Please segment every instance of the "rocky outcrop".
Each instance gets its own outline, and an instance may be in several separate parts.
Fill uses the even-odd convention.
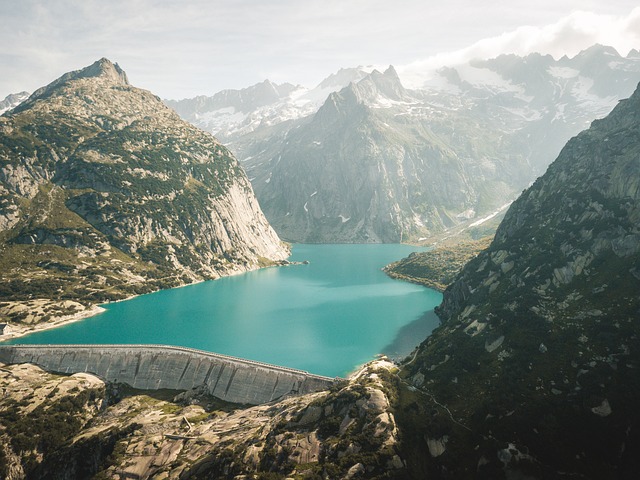
[[[412,363],[404,367],[404,377],[423,393],[422,409],[434,408],[435,412],[410,438],[427,447],[418,437],[425,432],[448,435],[447,453],[414,464],[414,468],[437,472],[438,478],[460,478],[478,472],[490,479],[505,475],[532,478],[559,478],[568,475],[596,478],[631,475],[638,471],[637,457],[640,452],[637,369],[640,364],[640,241],[640,198],[638,187],[640,176],[640,87],[630,99],[621,101],[607,118],[594,122],[591,128],[571,140],[548,170],[514,202],[502,222],[490,247],[468,263],[445,293],[442,305],[437,310],[444,324],[418,349]],[[406,411],[400,426],[416,421],[415,412]]]
[[[399,434],[391,405],[395,390],[392,364],[381,360],[364,367],[350,382],[343,381],[327,391],[287,398],[277,402],[248,408],[218,401],[199,390],[147,392],[132,389],[122,384],[105,384],[94,376],[85,374],[62,376],[48,374],[33,365],[3,365],[0,371],[0,441],[0,476],[13,480],[28,478],[120,478],[230,478],[264,476],[279,478],[406,478],[405,464],[397,448]]]
[[[0,119],[0,210],[3,298],[13,300],[51,296],[86,302],[101,301],[252,269],[285,259],[289,252],[263,216],[247,178],[233,155],[213,137],[180,119],[152,93],[131,86],[122,68],[103,58],[87,68],[67,74],[35,92],[29,99]]]
[[[438,245],[432,250],[424,252],[413,252],[407,257],[384,267],[383,271],[391,277],[423,285],[442,292],[450,285],[466,263],[490,245],[492,235],[475,240],[464,240],[450,244]]]

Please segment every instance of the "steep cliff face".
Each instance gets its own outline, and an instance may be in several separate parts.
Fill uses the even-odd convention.
[[[415,471],[428,471],[447,479],[473,475],[477,471],[488,478],[521,474],[529,478],[553,478],[572,475],[584,478],[625,478],[638,470],[640,416],[636,408],[640,393],[637,371],[640,361],[640,88],[630,99],[622,101],[607,118],[594,122],[591,128],[571,140],[548,170],[510,207],[490,247],[469,263],[446,292],[438,312],[444,323],[419,349],[413,362],[404,366],[404,375],[422,396],[415,411],[406,410],[400,424],[407,426],[407,448],[418,450],[426,438],[445,439],[443,452],[414,462]],[[422,412],[423,425],[416,427],[411,421]]]
[[[246,176],[233,155],[212,136],[183,121],[150,92],[132,87],[121,68],[104,58],[85,69],[69,73],[37,91],[27,100],[0,119],[0,236],[2,252],[3,300],[20,300],[45,296],[89,301],[104,300],[246,270],[286,258],[288,252],[262,214]]]
[[[499,207],[513,191],[500,176],[507,173],[518,174],[508,163],[489,155],[492,133],[486,133],[479,122],[463,120],[470,141],[456,152],[450,148],[452,132],[446,125],[450,120],[429,122],[407,117],[405,109],[419,101],[405,90],[392,67],[383,73],[375,71],[359,82],[331,95],[311,120],[288,133],[277,156],[265,164],[264,156],[273,153],[269,150],[245,163],[265,213],[283,238],[307,242],[395,242],[438,232],[467,219],[471,212],[479,208],[483,211]],[[476,151],[482,151],[482,159],[470,161]],[[436,126],[445,129],[435,134]],[[495,146],[499,138],[493,138]]]

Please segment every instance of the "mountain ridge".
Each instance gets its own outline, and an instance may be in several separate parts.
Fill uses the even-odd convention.
[[[446,291],[437,312],[443,323],[418,349],[412,362],[403,367],[405,378],[416,388],[427,389],[433,400],[427,404],[445,405],[452,422],[434,416],[420,427],[409,426],[415,421],[409,413],[398,422],[410,432],[406,445],[425,446],[419,437],[429,431],[430,438],[444,438],[449,454],[416,461],[413,468],[439,473],[439,478],[459,478],[478,471],[488,478],[506,475],[527,475],[531,478],[559,478],[568,474],[592,478],[632,475],[637,469],[639,418],[635,407],[640,391],[635,371],[640,363],[640,229],[640,165],[640,85],[629,99],[621,101],[607,117],[593,122],[591,128],[571,139],[547,171],[510,206],[489,247],[468,263]],[[471,452],[475,444],[477,453],[468,458],[461,452]]]

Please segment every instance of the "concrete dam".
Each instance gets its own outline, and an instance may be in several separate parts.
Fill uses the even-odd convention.
[[[277,400],[287,395],[311,393],[328,389],[337,379],[312,374],[299,370],[187,348],[161,345],[0,345],[0,363],[32,363],[50,372],[71,374],[82,372],[91,373],[106,381],[125,383],[135,388],[151,390],[164,389],[190,390],[202,386],[206,392],[220,399],[233,403],[257,405]]]

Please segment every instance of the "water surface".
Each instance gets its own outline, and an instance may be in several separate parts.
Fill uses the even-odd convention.
[[[417,250],[409,245],[294,245],[291,261],[309,260],[310,264],[271,268],[141,296],[127,301],[104,305],[106,312],[79,322],[15,339],[7,343],[54,344],[70,343],[87,344],[128,344],[147,343],[183,346],[287,366],[329,376],[343,376],[379,353],[405,356],[430,333],[438,323],[431,311],[442,299],[441,293],[416,285],[391,279],[380,270],[383,266]]]

